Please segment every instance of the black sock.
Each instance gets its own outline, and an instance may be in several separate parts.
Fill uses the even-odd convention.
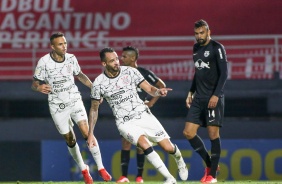
[[[190,143],[193,148],[202,158],[206,164],[207,167],[211,167],[211,160],[209,155],[201,138],[197,135],[188,141],[190,142]]]
[[[121,150],[121,162],[122,176],[123,176],[127,177],[128,171],[128,167],[130,159],[130,150]]]
[[[137,158],[137,168],[138,170],[137,177],[140,176],[142,177],[144,164],[145,159],[145,155],[143,154],[137,154],[139,153],[136,154]]]
[[[219,161],[221,152],[221,147],[220,138],[215,138],[217,139],[211,140],[211,168],[210,175],[214,177],[215,179],[216,177],[216,175]]]

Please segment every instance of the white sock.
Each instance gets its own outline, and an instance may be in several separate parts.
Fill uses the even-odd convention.
[[[165,165],[158,154],[154,151],[150,153],[151,154],[146,155],[146,157],[151,164],[166,178],[172,178],[170,177],[174,178],[170,173]]]
[[[91,153],[97,165],[98,169],[99,170],[104,168],[102,161],[102,159],[99,147],[98,141],[96,139],[96,146],[95,146],[91,148],[89,148],[89,150]]]
[[[182,156],[182,155],[176,144],[174,145],[175,147],[176,152],[174,154],[170,154],[176,159],[174,160],[179,160]]]
[[[80,152],[79,146],[76,142],[76,145],[72,148],[71,148],[68,146],[67,145],[70,154],[78,165],[81,170],[87,169],[86,168],[86,166],[83,160],[82,156]]]

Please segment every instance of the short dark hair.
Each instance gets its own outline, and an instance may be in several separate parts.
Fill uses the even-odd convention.
[[[139,55],[139,51],[136,47],[130,46],[126,46],[128,47],[124,47],[123,50],[124,51],[132,51],[135,53],[136,61],[138,59]]]
[[[65,35],[61,32],[57,32],[57,33],[52,34],[50,38],[50,41],[51,45],[54,39],[59,37],[63,37]]]
[[[196,21],[194,25],[195,30],[197,28],[199,28],[204,26],[208,29],[206,30],[209,30],[209,26],[207,22],[205,20],[201,19],[197,21]]]
[[[111,53],[116,51],[112,48],[110,47],[107,47],[103,48],[101,51],[100,49],[99,56],[100,54],[100,59],[101,61],[105,61],[105,54],[107,53]]]

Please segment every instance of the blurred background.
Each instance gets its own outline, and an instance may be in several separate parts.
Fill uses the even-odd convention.
[[[81,180],[80,172],[70,157],[63,139],[56,129],[50,116],[47,101],[47,96],[31,91],[33,72],[38,60],[50,51],[49,38],[52,33],[60,31],[64,33],[68,42],[68,52],[75,54],[83,71],[92,80],[103,71],[99,59],[98,51],[105,46],[113,47],[120,56],[123,47],[130,45],[137,47],[141,53],[137,64],[151,70],[165,82],[173,90],[167,97],[159,99],[152,111],[160,121],[181,150],[190,171],[189,180],[200,180],[204,167],[198,155],[194,153],[189,144],[182,134],[188,110],[185,106],[185,99],[193,78],[194,66],[192,58],[192,49],[194,42],[194,22],[202,18],[209,23],[212,39],[217,40],[224,45],[227,53],[229,72],[228,80],[225,86],[225,122],[221,130],[222,146],[221,172],[219,174],[219,180],[282,180],[282,150],[281,146],[282,88],[282,37],[281,12],[282,2],[278,0],[248,0],[224,1],[218,0],[197,2],[192,0],[169,1],[169,0],[140,1],[78,0],[0,0],[0,110],[0,181],[64,181]],[[98,124],[95,129],[95,134],[99,141],[105,166],[116,180],[120,175],[120,137],[115,125],[113,117],[107,103],[103,102],[100,107]],[[86,162],[91,165],[91,170],[94,180],[100,180],[97,174],[97,169],[76,126],[75,131]],[[164,179],[146,162],[144,174],[144,180],[159,180]],[[77,81],[87,110],[90,106],[90,90]],[[166,154],[156,148],[172,173],[177,177],[176,166]],[[136,171],[135,148],[132,148],[129,178],[133,181]],[[199,133],[209,145],[206,129],[200,129]]]

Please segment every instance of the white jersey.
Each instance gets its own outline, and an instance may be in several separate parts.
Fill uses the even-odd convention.
[[[146,79],[144,78],[138,70],[134,68],[126,66],[120,66],[120,72],[117,76],[112,78],[108,76],[104,73],[100,74],[94,81],[91,91],[91,98],[98,100],[102,97],[106,100],[111,108],[116,119],[117,125],[122,122],[128,121],[132,119],[138,119],[141,117],[142,113],[149,110],[148,108],[140,98],[137,92],[137,86]]]
[[[51,91],[48,95],[48,99],[49,103],[68,103],[74,100],[82,98],[79,92],[74,80],[74,75],[78,75],[80,73],[81,69],[76,58],[73,54],[65,53],[65,60],[62,62],[58,62],[53,59],[50,53],[44,56],[39,60],[35,70],[34,77],[36,79],[42,81],[51,86]]]

